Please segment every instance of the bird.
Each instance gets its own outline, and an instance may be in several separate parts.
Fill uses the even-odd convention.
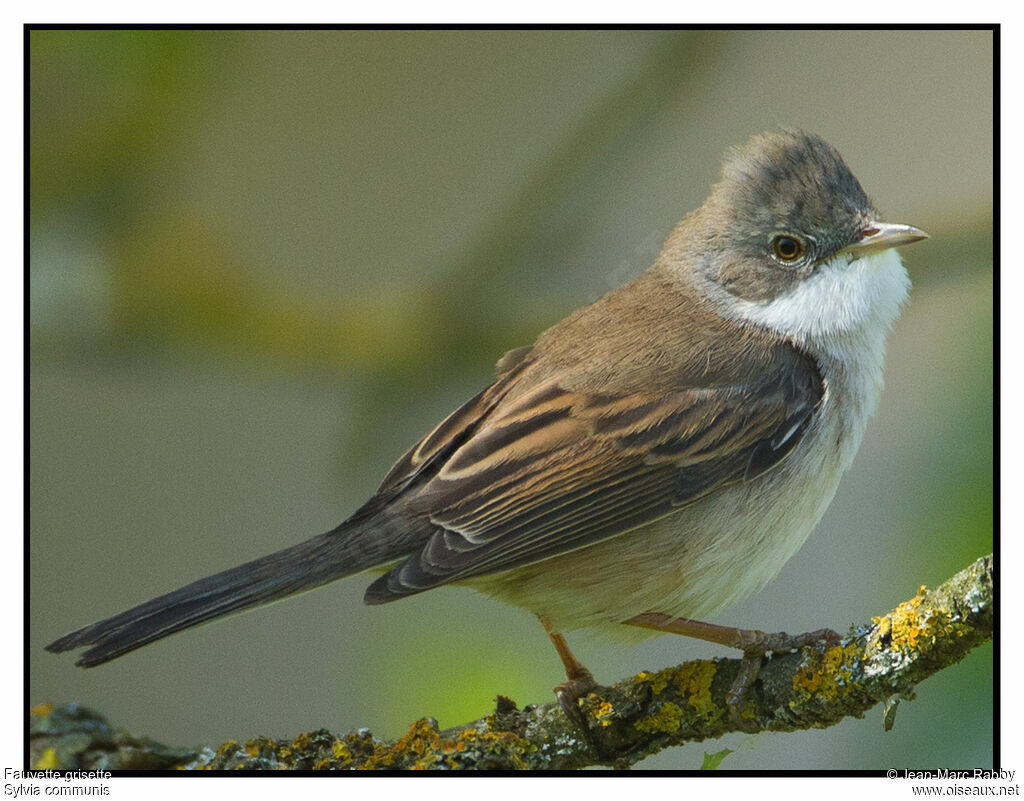
[[[533,613],[545,628],[565,668],[566,682],[555,687],[558,700],[572,718],[578,698],[597,685],[591,673],[572,653],[564,635],[579,630],[646,635],[673,632],[743,649],[742,679],[751,681],[765,652],[808,642],[829,630],[791,637],[703,622],[764,587],[803,544],[822,517],[858,449],[881,394],[886,339],[909,294],[909,279],[895,248],[927,238],[916,226],[884,222],[837,150],[814,132],[786,129],[765,132],[730,150],[707,200],[672,229],[653,265],[641,276],[577,310],[542,333],[531,346],[514,349],[497,361],[493,381],[434,427],[395,462],[371,497],[341,524],[313,538],[199,580],[61,637],[45,647],[55,653],[86,647],[75,664],[95,667],[182,630],[364,572],[375,571],[363,598],[368,605],[388,603],[446,585],[463,585]],[[737,679],[729,703],[741,701],[745,688]]]

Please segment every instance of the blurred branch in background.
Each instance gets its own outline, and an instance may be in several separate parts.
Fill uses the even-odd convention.
[[[186,105],[199,103],[215,66],[209,37],[188,32],[72,32],[36,31],[33,36],[33,90],[31,163],[32,213],[37,223],[51,214],[105,215],[103,231],[113,242],[104,255],[113,272],[113,321],[123,341],[178,347],[188,344],[335,368],[371,366],[430,385],[437,364],[452,366],[451,353],[475,354],[491,362],[511,344],[530,340],[565,309],[522,309],[515,304],[494,305],[493,298],[514,290],[521,277],[517,266],[562,250],[587,233],[588,199],[607,195],[615,174],[601,166],[620,162],[628,152],[641,149],[657,112],[699,82],[707,66],[727,54],[727,35],[713,31],[677,33],[655,50],[646,65],[599,105],[523,183],[515,200],[492,221],[490,230],[427,286],[411,287],[391,283],[329,299],[288,284],[259,284],[238,255],[246,250],[199,209],[182,208],[141,229],[129,224],[144,212],[145,200],[137,195],[131,176],[140,163],[171,159],[180,114]],[[72,110],[73,119],[55,117],[56,110],[69,114],[57,100],[86,76],[98,87],[117,86],[117,93],[99,92]],[[132,77],[128,86],[103,77],[111,72]],[[366,395],[380,403],[379,388],[370,388]],[[231,46],[232,36],[222,36],[216,43]]]
[[[174,353],[204,350],[329,370],[362,369],[366,380],[352,385],[357,418],[407,414],[410,397],[434,390],[440,370],[457,382],[463,373],[477,377],[508,348],[525,344],[567,311],[549,298],[532,294],[523,285],[524,274],[546,268],[588,233],[593,200],[613,194],[617,172],[607,166],[625,162],[629,153],[642,152],[660,114],[695,90],[718,59],[729,58],[728,32],[677,32],[651,51],[646,63],[592,109],[531,174],[524,177],[511,203],[491,219],[489,230],[440,270],[431,270],[427,282],[388,282],[327,296],[310,287],[258,275],[229,230],[198,207],[182,207],[133,226],[153,201],[142,196],[132,178],[142,162],[171,160],[176,139],[184,134],[173,126],[187,103],[199,103],[220,57],[210,37],[190,32],[93,32],[92,36],[46,31],[33,33],[34,91],[31,171],[35,220],[61,208],[64,239],[91,227],[77,216],[104,215],[104,243],[95,243],[94,259],[82,258],[56,275],[34,274],[34,319],[45,315],[54,288],[63,296],[78,282],[106,286],[108,311],[100,326],[109,330],[112,344]],[[73,120],[53,119],[56,100],[90,75],[97,85],[120,88],[76,107]],[[359,452],[375,444],[372,425],[350,428],[341,447]],[[49,309],[61,321],[56,336],[68,334],[67,318],[83,310]],[[34,345],[46,344],[46,326],[34,326]],[[113,71],[131,76],[126,86],[103,77]],[[83,264],[102,263],[99,275],[82,275]],[[217,47],[238,47],[231,35],[218,37]],[[65,244],[60,262],[72,260]]]
[[[31,724],[31,769],[353,770],[464,769],[515,770],[566,770],[598,765],[627,767],[670,746],[720,737],[731,731],[791,731],[832,726],[849,716],[859,717],[880,702],[885,702],[884,729],[891,730],[898,700],[913,698],[916,684],[961,659],[972,649],[992,638],[994,623],[993,557],[989,554],[932,590],[922,587],[912,599],[858,627],[837,644],[820,643],[790,654],[776,654],[759,675],[760,692],[747,694],[742,725],[732,720],[725,701],[741,664],[739,659],[698,660],[656,672],[644,672],[610,687],[599,688],[580,701],[587,730],[583,734],[554,703],[527,706],[521,712],[510,699],[499,696],[496,710],[482,719],[441,732],[433,719],[414,722],[405,736],[391,745],[377,740],[366,729],[338,737],[325,730],[306,733],[288,742],[256,737],[241,746],[232,740],[213,750],[172,748],[114,731],[100,715],[73,705],[55,710],[46,704],[36,708]]]
[[[645,151],[660,124],[689,106],[720,67],[736,58],[736,35],[727,31],[685,31],[668,34],[649,50],[645,60],[568,129],[530,174],[524,176],[507,207],[491,216],[488,230],[421,281],[388,281],[327,296],[277,268],[262,278],[233,228],[196,204],[167,209],[140,176],[162,171],[174,174],[187,159],[190,125],[202,124],[205,106],[216,102],[216,75],[247,41],[240,32],[164,31],[34,31],[31,50],[30,169],[33,230],[32,317],[35,348],[47,342],[81,335],[93,307],[95,335],[115,348],[220,352],[245,359],[267,359],[295,367],[362,371],[366,381],[353,383],[356,417],[406,415],[410,397],[435,389],[438,375],[485,380],[481,370],[509,348],[530,343],[538,333],[569,310],[554,299],[523,286],[532,274],[559,268],[558,260],[592,234],[594,200],[616,195],[619,166]],[[978,241],[962,235],[971,222],[957,219],[958,235],[942,239],[979,257]],[[342,447],[359,451],[372,444],[363,425],[350,430]],[[646,251],[623,279],[647,267]],[[655,251],[668,230],[653,235]]]

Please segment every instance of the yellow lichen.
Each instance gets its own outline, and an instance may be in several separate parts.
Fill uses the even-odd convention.
[[[678,731],[682,723],[684,716],[683,710],[677,705],[666,701],[660,708],[656,714],[647,717],[635,723],[637,730],[647,733],[674,733]]]
[[[43,717],[52,713],[53,709],[53,704],[43,702],[31,707],[30,714],[34,716]]]
[[[823,653],[816,651],[809,651],[793,677],[793,689],[805,693],[819,693],[828,698],[834,698],[852,685],[853,667],[855,663],[861,656],[860,650],[856,642],[843,646],[838,644],[829,648]]]
[[[686,663],[676,675],[676,684],[680,691],[687,695],[689,703],[696,713],[704,717],[720,713],[719,709],[712,700],[711,689],[712,682],[716,674],[716,664],[708,659]]]
[[[684,718],[691,717],[695,714],[708,723],[724,714],[712,698],[711,687],[717,672],[716,662],[709,660],[699,660],[684,664],[678,668],[669,668],[655,673],[644,671],[635,676],[635,681],[649,684],[655,697],[659,695],[671,684],[678,693],[685,697],[686,707],[670,702],[664,703],[656,714],[638,723],[637,727],[643,731],[677,731]],[[693,709],[689,714],[687,708]]]
[[[607,727],[613,722],[608,718],[614,711],[612,704],[607,701],[602,701],[593,712],[594,717],[599,720],[602,726]]]
[[[901,604],[885,616],[873,618],[873,622],[878,626],[877,639],[887,642],[888,650],[905,652],[917,649],[928,641],[934,642],[937,635],[953,633],[954,627],[948,616],[933,608],[920,609],[929,591],[922,585],[915,597]]]

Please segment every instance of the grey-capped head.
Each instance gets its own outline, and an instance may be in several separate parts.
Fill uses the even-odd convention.
[[[831,313],[840,329],[867,316],[869,306],[886,290],[895,295],[895,312],[907,292],[894,281],[890,291],[860,275],[866,265],[895,263],[905,286],[905,276],[895,254],[861,263],[856,276],[849,267],[865,258],[926,237],[925,233],[911,226],[881,222],[869,198],[836,149],[817,135],[805,131],[785,130],[757,135],[727,156],[720,179],[701,208],[686,218],[674,232],[662,257],[668,269],[678,268],[699,278],[717,297],[735,305],[735,316],[759,321],[763,307],[781,300],[793,299],[765,325],[785,333],[831,328],[822,316]]]

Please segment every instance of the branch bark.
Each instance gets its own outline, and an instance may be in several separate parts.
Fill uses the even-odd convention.
[[[99,715],[74,704],[54,709],[45,704],[33,710],[30,725],[30,762],[32,769],[187,769],[191,770],[286,769],[380,770],[429,769],[567,770],[596,765],[628,766],[667,747],[721,736],[731,731],[785,731],[830,727],[848,716],[860,717],[879,702],[886,702],[886,727],[900,698],[912,698],[915,686],[934,673],[961,660],[970,650],[992,638],[994,625],[993,556],[981,558],[932,591],[922,586],[915,596],[894,609],[852,629],[838,644],[824,642],[772,658],[763,668],[747,700],[739,725],[730,719],[725,699],[741,662],[737,659],[696,660],[655,672],[643,672],[580,700],[587,726],[585,733],[567,720],[556,702],[522,708],[500,695],[495,710],[483,718],[443,732],[431,718],[414,722],[405,736],[392,744],[376,739],[365,729],[339,736],[323,730],[301,734],[293,740],[253,739],[241,744],[230,740],[215,750],[171,748],[116,731]]]

